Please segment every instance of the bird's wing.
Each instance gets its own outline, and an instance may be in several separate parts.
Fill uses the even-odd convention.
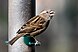
[[[35,19],[40,16],[38,15],[28,20],[26,24],[28,24],[33,21],[38,19]]]
[[[18,34],[25,33],[29,33],[35,29],[35,27],[29,26],[31,27],[26,27],[23,29],[19,29],[18,33],[17,31]]]
[[[50,21],[49,20],[47,21],[43,24],[42,23],[43,28],[42,28],[30,33],[31,34],[29,35],[34,37],[38,35],[47,29],[48,26]]]
[[[30,36],[34,37],[38,35],[44,31],[45,30],[45,26],[44,28],[36,30],[36,31],[30,33]]]
[[[38,20],[39,19],[39,15],[36,16],[27,21],[27,23],[22,26],[17,32],[18,34],[22,31],[26,29],[25,28],[29,25],[31,24],[29,23],[32,23]],[[30,26],[29,28],[31,28]]]

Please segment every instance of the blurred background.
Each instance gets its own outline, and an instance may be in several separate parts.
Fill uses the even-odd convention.
[[[73,1],[69,0],[36,0],[36,14],[39,14],[41,10],[47,9],[51,9],[55,11],[55,15],[53,19],[51,21],[48,28],[47,29],[44,33],[41,34],[43,35],[37,36],[37,39],[41,42],[41,46],[36,47],[36,52],[78,52],[78,31],[77,33],[78,29],[78,0],[71,0]],[[8,9],[7,10],[8,6],[8,1],[6,0],[0,0],[0,52],[8,52],[7,48],[8,49],[4,42],[7,40],[8,36],[8,11],[7,13]]]
[[[7,10],[8,6],[7,8],[8,3],[7,2],[9,1],[5,0],[0,0],[0,52],[8,52],[7,47],[7,45],[5,45],[5,41],[7,40],[8,36],[8,11],[7,13],[8,8]]]

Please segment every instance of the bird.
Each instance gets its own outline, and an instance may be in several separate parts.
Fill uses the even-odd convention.
[[[16,36],[14,37],[9,41],[8,40],[8,44],[13,45],[20,37],[25,36],[29,36],[34,38],[36,38],[34,37],[39,35],[46,30],[51,20],[55,14],[55,12],[53,10],[49,9],[47,10],[42,10],[39,15],[35,16],[30,19],[23,25],[22,26],[16,33]]]

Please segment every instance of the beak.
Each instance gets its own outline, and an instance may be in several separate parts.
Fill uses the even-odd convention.
[[[50,11],[50,14],[51,20],[52,18],[55,14],[55,12],[54,11]]]

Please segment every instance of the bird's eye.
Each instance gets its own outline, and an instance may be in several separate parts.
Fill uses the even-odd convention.
[[[45,12],[48,13],[48,12],[49,11]]]

